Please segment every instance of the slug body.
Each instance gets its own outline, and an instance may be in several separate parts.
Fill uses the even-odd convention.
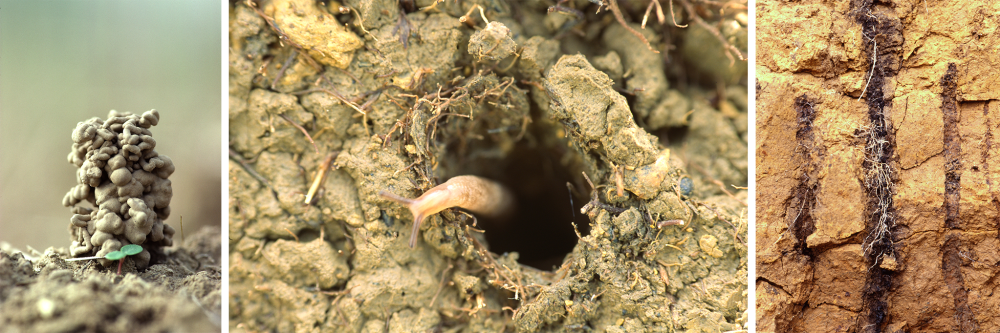
[[[477,176],[457,176],[429,190],[416,199],[408,199],[383,191],[379,193],[382,197],[407,205],[414,217],[414,224],[409,243],[410,248],[414,247],[421,224],[426,217],[452,207],[458,207],[485,217],[497,217],[507,214],[513,209],[514,201],[512,193],[500,184]]]

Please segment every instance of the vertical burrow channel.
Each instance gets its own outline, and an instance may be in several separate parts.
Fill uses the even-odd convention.
[[[892,285],[893,275],[902,265],[893,237],[893,233],[897,218],[894,201],[895,183],[897,176],[894,158],[895,142],[888,113],[892,106],[891,94],[886,95],[884,84],[886,78],[895,75],[899,68],[901,56],[900,50],[903,40],[901,33],[902,27],[898,17],[885,15],[871,0],[863,0],[855,3],[854,17],[862,26],[864,51],[869,59],[865,97],[869,123],[866,127],[865,159],[863,163],[865,192],[868,198],[866,206],[866,237],[863,243],[864,255],[868,269],[863,290],[863,311],[859,331],[872,332],[881,332],[888,321],[888,294]]]
[[[813,123],[816,118],[814,101],[810,100],[806,94],[801,94],[794,102],[797,120],[795,159],[795,164],[800,166],[797,185],[792,189],[791,201],[788,207],[789,229],[796,237],[796,247],[801,253],[811,257],[812,253],[807,244],[807,237],[814,232],[816,228],[812,213],[816,200],[816,190],[818,185],[816,155],[817,150],[813,128]]]
[[[986,131],[983,142],[985,148],[982,153],[981,162],[984,174],[989,175],[991,170],[989,160],[990,162],[991,152],[996,155],[996,152],[992,146],[993,144],[993,138],[992,134],[993,122],[999,120],[994,120],[989,117],[990,106],[991,102],[988,102],[983,104],[983,113],[986,123]],[[997,238],[1000,239],[1000,190],[994,188],[990,177],[987,175],[986,180],[988,192],[992,194],[992,202],[998,213],[995,219],[995,223],[997,230]]]
[[[955,63],[949,63],[948,70],[941,80],[942,90],[943,135],[945,178],[945,194],[943,206],[946,213],[946,226],[950,229],[960,229],[959,213],[961,166],[961,145],[958,126],[959,120],[959,113],[957,101],[957,86],[955,80],[957,70]]]
[[[961,332],[974,332],[978,327],[968,303],[968,296],[964,286],[964,281],[961,270],[962,260],[959,255],[962,247],[961,230],[963,226],[960,219],[961,150],[961,140],[958,127],[960,119],[957,97],[957,66],[950,62],[946,73],[941,79],[942,92],[943,136],[944,145],[945,191],[943,209],[946,215],[945,224],[947,228],[945,239],[942,250],[942,271],[943,277],[953,297],[955,309],[955,318]]]

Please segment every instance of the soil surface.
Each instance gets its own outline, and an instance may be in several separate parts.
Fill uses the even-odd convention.
[[[0,315],[0,332],[221,332],[221,241],[219,229],[204,228],[184,241],[176,240],[174,248],[166,248],[161,255],[154,255],[150,267],[139,272],[127,258],[121,269],[122,276],[117,274],[118,265],[105,268],[91,260],[67,262],[70,253],[64,248],[49,248],[43,253],[32,250],[26,252],[16,251],[6,246],[0,251]]]
[[[758,331],[835,332],[994,332],[1000,330],[996,309],[1000,303],[1000,173],[1000,150],[996,139],[1000,129],[1000,33],[1000,4],[974,1],[799,1],[758,1],[757,6],[757,138],[756,311]]]
[[[410,331],[495,332],[505,331],[714,332],[747,329],[747,96],[746,73],[746,2],[732,2],[722,6],[675,0],[676,27],[664,6],[662,23],[653,8],[645,30],[639,25],[650,1],[620,1],[602,8],[586,0],[555,4],[543,1],[438,1],[354,0],[317,7],[315,1],[275,0],[253,8],[241,1],[230,8],[230,330],[234,332],[406,332]],[[503,183],[514,195],[517,207],[492,220],[452,208],[424,219],[414,247],[408,246],[414,219],[408,208],[379,194],[383,191],[411,199],[457,175],[476,175]],[[616,11],[642,36],[642,40],[616,20]]]

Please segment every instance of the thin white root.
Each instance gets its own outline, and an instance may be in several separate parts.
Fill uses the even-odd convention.
[[[641,24],[641,28],[644,30],[649,16],[652,10],[655,6],[657,10],[656,14],[657,14],[658,23],[663,24],[665,20],[662,8],[657,0],[650,0],[649,4],[643,17]]]
[[[859,102],[861,98],[863,98],[868,86],[869,85],[874,73],[875,68],[877,59],[877,40],[873,39],[873,52],[872,69],[871,69],[869,78],[861,94],[858,99]]]

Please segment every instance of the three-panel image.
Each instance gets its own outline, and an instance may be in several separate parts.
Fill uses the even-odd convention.
[[[0,332],[994,332],[1000,330],[1000,72],[1000,4],[980,1],[564,0],[306,0],[37,2],[0,0]]]

